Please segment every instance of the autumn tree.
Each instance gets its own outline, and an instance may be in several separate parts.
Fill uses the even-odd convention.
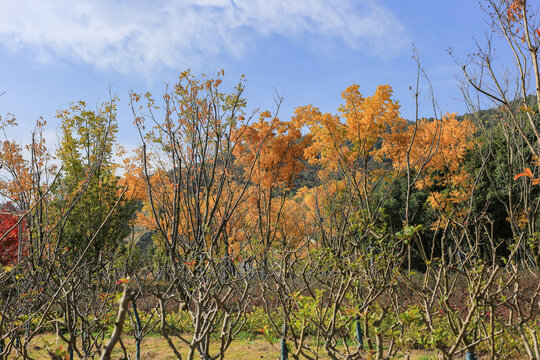
[[[241,140],[235,150],[238,163],[242,167],[244,176],[251,179],[247,200],[243,204],[245,208],[244,216],[246,226],[249,222],[256,229],[254,238],[245,239],[254,250],[254,254],[266,255],[273,244],[279,243],[279,247],[284,250],[292,247],[301,240],[297,237],[290,237],[292,228],[288,226],[282,227],[283,221],[292,216],[295,202],[292,198],[292,189],[295,180],[304,167],[304,150],[309,143],[310,136],[302,136],[301,129],[301,124],[293,120],[286,122],[272,116],[269,111],[262,112],[258,122],[240,128]]]
[[[0,264],[5,265],[12,264],[20,261],[20,257],[25,255],[24,242],[22,240],[26,233],[25,228],[26,221],[19,222],[19,212],[9,203],[5,203],[0,208],[0,238],[2,239],[0,242]]]
[[[305,151],[305,155],[309,162],[320,165],[322,169],[318,174],[326,193],[338,189],[339,198],[349,203],[349,210],[345,213],[351,222],[353,216],[357,225],[357,246],[361,246],[365,239],[370,238],[369,226],[381,222],[382,201],[375,196],[379,193],[385,194],[395,175],[379,156],[381,143],[388,132],[400,132],[405,126],[406,122],[400,115],[398,102],[392,99],[392,89],[387,85],[379,86],[372,96],[365,97],[360,93],[358,85],[352,85],[341,94],[345,102],[339,109],[340,115],[321,113],[319,109],[310,105],[297,108],[295,112],[295,119],[309,128],[312,141]],[[332,204],[336,204],[335,200],[331,200]]]
[[[392,165],[396,172],[413,179],[413,188],[408,190],[414,198],[424,198],[423,203],[416,204],[413,215],[402,214],[405,226],[420,225],[414,218],[418,211],[425,212],[427,206],[433,212],[428,223],[419,223],[434,230],[446,223],[451,217],[454,222],[459,218],[464,219],[468,213],[469,202],[474,188],[474,179],[464,165],[469,151],[474,147],[473,136],[476,132],[476,128],[470,120],[456,118],[455,114],[448,114],[440,119],[419,119],[415,124],[411,124],[401,132],[388,134],[381,148],[381,154],[392,161]],[[430,232],[425,240],[418,244],[418,248],[424,260],[431,257],[430,252],[434,244],[429,238],[434,236]],[[436,246],[436,254],[443,250]],[[428,220],[425,216],[423,220]]]
[[[217,77],[198,79],[188,71],[182,74],[172,89],[164,92],[162,105],[158,106],[150,94],[131,93],[131,102],[136,124],[139,130],[143,144],[143,170],[148,196],[145,206],[145,216],[156,231],[156,239],[165,255],[155,269],[154,280],[168,282],[167,288],[155,288],[154,293],[160,304],[160,331],[177,357],[181,358],[176,339],[189,349],[188,359],[192,359],[197,352],[202,358],[208,359],[222,356],[245,321],[243,315],[247,311],[252,293],[247,274],[235,273],[232,261],[230,223],[238,214],[241,203],[245,200],[251,177],[255,172],[255,159],[244,167],[249,170],[245,174],[235,162],[236,147],[240,145],[245,126],[252,116],[246,114],[246,101],[243,96],[244,84],[241,80],[232,92],[222,92],[222,71]],[[180,302],[189,313],[195,326],[192,334],[188,337],[174,330],[167,321],[166,310],[172,301]],[[211,355],[210,338],[219,329],[218,336],[219,348],[216,355]],[[253,159],[260,158],[257,150]]]
[[[287,343],[294,357],[318,358],[321,346],[333,358],[358,358],[362,351],[359,347],[339,349],[337,344],[350,338],[347,329],[356,322],[360,313],[375,311],[371,306],[382,296],[389,296],[388,290],[393,278],[391,270],[398,264],[396,244],[390,241],[391,235],[385,228],[381,204],[374,195],[378,191],[384,192],[393,181],[385,182],[385,176],[391,178],[393,172],[376,156],[384,135],[391,128],[396,132],[405,121],[399,115],[399,104],[391,98],[392,92],[390,86],[380,86],[372,96],[364,97],[355,84],[342,93],[345,104],[339,108],[339,115],[324,113],[312,105],[297,108],[292,122],[308,129],[304,156],[309,163],[319,166],[318,178],[315,186],[298,189],[295,199],[307,225],[295,249],[276,249],[268,268],[260,277],[263,298],[267,311],[271,311],[271,304],[276,304],[281,317],[271,320],[274,332],[282,337],[282,350]],[[383,357],[383,344],[381,334],[374,334],[375,345],[370,341],[370,349],[376,351],[378,359]],[[370,320],[366,319],[366,324],[377,326],[388,315],[386,310]],[[311,346],[305,339],[308,332],[317,336],[316,346]],[[378,277],[373,277],[371,260],[377,264]],[[287,233],[292,234],[295,228],[287,228]],[[351,315],[345,315],[346,309]]]

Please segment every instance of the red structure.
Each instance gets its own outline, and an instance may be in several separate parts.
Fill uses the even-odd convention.
[[[19,224],[20,214],[11,203],[6,203],[0,206],[0,264],[5,265],[17,263],[19,257],[23,255],[25,250],[22,245],[22,240],[25,228],[26,228],[26,222],[23,218]]]

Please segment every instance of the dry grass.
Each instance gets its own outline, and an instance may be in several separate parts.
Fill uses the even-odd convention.
[[[261,338],[253,340],[238,340],[233,342],[226,353],[225,359],[253,360],[260,359],[270,359],[275,360],[280,359],[280,351],[279,344],[271,344]],[[176,358],[164,338],[151,336],[144,339],[141,345],[141,359],[146,360],[172,360]],[[60,343],[56,344],[56,339],[54,335],[44,335],[32,341],[31,350],[31,357],[35,359],[47,359],[51,358],[47,354],[47,347],[46,343],[52,344],[52,348],[56,346],[66,348],[65,344]],[[432,353],[420,351],[413,351],[409,354],[411,360],[418,359],[426,360],[431,358],[435,359]],[[131,360],[135,359],[135,340],[130,337],[123,340]],[[119,360],[123,354],[121,347],[117,345],[113,352],[113,359]],[[179,346],[183,358],[187,358],[188,349],[184,346]],[[322,360],[329,360],[329,357],[324,355],[319,358]],[[407,357],[403,355],[399,358],[406,359]],[[196,354],[195,359],[200,358]],[[322,355],[325,350],[321,350]]]

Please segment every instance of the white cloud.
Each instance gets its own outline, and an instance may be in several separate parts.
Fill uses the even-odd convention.
[[[148,72],[155,67],[163,66],[169,68],[184,67],[199,58],[225,52],[240,56],[248,50],[251,42],[261,36],[280,35],[285,37],[322,36],[339,39],[352,49],[364,48],[377,53],[391,53],[401,50],[405,44],[402,25],[393,13],[379,4],[376,0],[105,0],[0,0],[0,43],[16,51],[22,48],[29,48],[42,57],[68,59],[72,61],[87,63],[100,68],[110,68],[122,72],[139,71]]]

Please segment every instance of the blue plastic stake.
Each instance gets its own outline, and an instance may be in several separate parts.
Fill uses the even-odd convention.
[[[283,333],[281,341],[281,360],[287,360],[289,351],[288,350],[285,338],[286,338],[287,327],[286,322],[284,322],[283,327]]]
[[[286,342],[284,338],[282,338],[281,341],[281,360],[287,360],[288,358],[288,352],[289,352],[287,347]]]
[[[364,348],[363,338],[363,334],[360,323],[360,320],[357,320],[356,323],[356,338],[361,348]]]

